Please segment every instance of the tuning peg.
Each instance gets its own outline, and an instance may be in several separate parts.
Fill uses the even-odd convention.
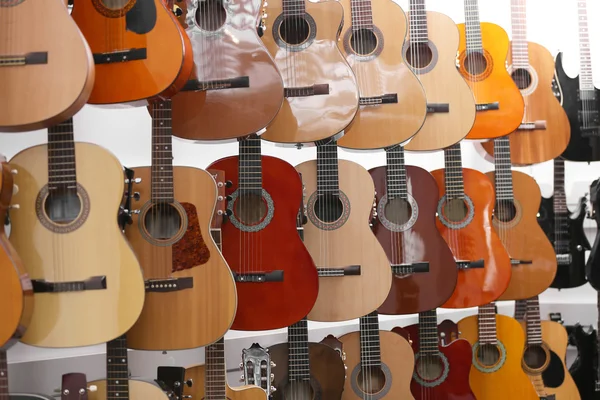
[[[217,210],[217,215],[222,216],[224,214],[223,210]]]
[[[9,206],[9,209],[20,209],[20,205],[18,204],[13,204]]]
[[[16,169],[12,169],[11,172],[12,175],[16,175],[18,174],[18,170]]]
[[[270,393],[273,393],[277,391],[277,388],[273,386],[271,386],[270,389]]]
[[[134,192],[133,195],[130,196],[131,199],[132,197],[135,201],[139,201],[141,197],[139,192]]]
[[[225,183],[225,187],[227,188],[231,188],[233,185],[233,184],[231,180],[227,180]]]
[[[217,187],[220,188],[224,186],[224,183],[220,181],[218,182],[217,183]]]
[[[19,192],[19,188],[17,184],[13,184],[13,189],[12,194],[15,195]]]
[[[137,209],[138,210],[132,210],[131,209],[130,214],[136,214],[136,215],[141,213],[141,210]]]
[[[276,367],[276,363],[272,361],[270,361],[270,366],[271,368],[275,368]]]
[[[239,364],[239,369],[242,370],[243,370],[243,364],[241,361]]]
[[[227,195],[226,198],[227,201],[230,202],[234,199],[233,198],[231,195]]]
[[[244,382],[245,380],[245,375],[243,374],[241,375],[239,380],[241,381],[239,382]]]
[[[97,391],[97,387],[96,385],[92,385],[88,387],[88,391],[92,392],[96,392]]]
[[[142,182],[142,178],[138,177],[131,180],[129,179],[125,179],[125,183],[127,184],[132,183],[138,184]]]
[[[183,10],[179,7],[180,6],[174,5],[172,10],[174,15],[177,17],[181,16],[183,14]]]
[[[233,213],[234,212],[230,209],[226,209],[225,212],[225,213],[229,218]]]
[[[271,383],[274,382],[274,375],[272,372],[270,375],[270,381]]]
[[[186,386],[191,387],[193,386],[193,379],[189,379],[184,382]]]
[[[224,197],[220,195],[217,197],[217,201],[223,201]]]

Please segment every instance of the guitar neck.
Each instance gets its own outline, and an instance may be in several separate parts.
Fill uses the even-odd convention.
[[[303,16],[306,12],[305,4],[305,0],[283,0],[283,13],[285,17],[294,16]]]
[[[568,253],[569,249],[569,244],[559,238],[563,237],[567,238],[568,232],[567,221],[569,213],[566,201],[565,184],[564,159],[560,158],[554,158],[554,183],[553,200],[554,224],[555,250],[557,254],[561,254]]]
[[[514,201],[513,184],[511,162],[510,142],[508,137],[502,137],[494,140],[494,153],[495,175],[495,179],[496,201]]]
[[[256,135],[254,134],[246,138],[239,140],[239,157],[238,161],[239,179],[239,189],[241,195],[253,193],[258,195],[262,195],[262,167],[261,144],[261,139]]]
[[[317,195],[339,195],[339,175],[338,164],[337,141],[331,140],[324,144],[319,144],[317,147]]]
[[[288,374],[290,382],[310,381],[310,364],[309,359],[308,336],[307,319],[305,318],[288,327]]]
[[[444,168],[445,179],[445,189],[447,198],[452,199],[464,198],[464,184],[460,143],[459,143],[444,149],[445,169]]]
[[[475,51],[483,51],[479,11],[478,0],[464,0],[466,36],[466,47],[468,52]]]
[[[419,313],[419,352],[422,354],[428,354],[435,355],[439,353],[438,341],[438,337],[437,314],[435,309],[428,311]]]
[[[496,314],[495,303],[491,303],[486,305],[478,307],[478,335],[480,344],[484,344],[495,345],[497,342],[497,335]]]
[[[512,63],[515,68],[527,68],[529,65],[529,61],[527,35],[526,6],[526,0],[511,0],[511,17],[512,39]]]
[[[0,400],[10,400],[8,385],[8,367],[6,350],[0,348]]]
[[[172,203],[174,199],[173,168],[172,139],[172,121],[171,100],[163,100],[153,103],[152,108],[152,153],[151,176],[151,199],[153,203],[158,202]]]
[[[360,318],[360,353],[361,367],[380,367],[381,365],[380,341],[378,315],[377,311],[373,312]]]
[[[590,44],[588,24],[587,7],[586,0],[577,0],[578,8],[578,21],[579,41],[580,63],[580,70],[579,83],[581,91],[594,91],[594,88],[592,72],[592,66]]]
[[[404,158],[404,150],[402,146],[398,145],[386,149],[386,161],[387,166],[386,171],[386,192],[389,199],[400,198],[407,199],[407,189],[406,170]]]
[[[410,0],[409,6],[410,16],[409,26],[410,38],[411,43],[428,43],[428,27],[425,0]]]
[[[351,0],[351,23],[353,31],[358,31],[364,29],[373,30],[373,24],[372,9],[371,0]]]
[[[217,342],[205,347],[205,400],[219,400],[226,399],[226,371],[225,364],[224,339],[220,338]]]
[[[48,189],[50,193],[57,192],[76,194],[77,188],[75,149],[73,123],[73,119],[71,118],[48,129]]]
[[[126,336],[122,335],[106,344],[107,393],[107,398],[112,399],[129,399],[129,387],[128,380],[129,376],[128,367],[128,360]]]
[[[539,300],[537,296],[527,299],[526,322],[527,345],[542,345],[542,338],[541,325],[539,304]]]

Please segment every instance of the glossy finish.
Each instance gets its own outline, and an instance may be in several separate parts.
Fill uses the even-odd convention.
[[[186,0],[178,3],[184,13],[178,19],[192,42],[194,66],[190,79],[203,82],[234,79],[240,77],[249,77],[249,88],[232,88],[191,91],[182,91],[173,98],[173,134],[185,139],[216,140],[242,137],[262,130],[277,114],[283,102],[283,82],[275,64],[257,35],[256,27],[262,3],[260,0],[240,0],[228,1],[224,6],[226,18],[223,24],[215,22],[217,16],[212,16],[213,21],[208,24],[218,24],[215,30],[205,30],[201,28],[196,17],[197,5],[193,5],[192,0]],[[215,14],[222,8],[211,2],[207,7]],[[206,19],[213,14],[207,13]]]
[[[596,381],[598,378],[598,368],[597,364],[598,358],[597,335],[596,330],[589,330],[589,328],[585,328],[580,325],[576,325],[572,334],[574,338],[577,348],[577,357],[569,369],[569,371],[577,387],[582,399],[587,400],[600,400],[600,391],[595,391]]]
[[[316,141],[330,137],[344,130],[353,120],[358,109],[359,96],[355,75],[336,46],[342,22],[343,14],[342,6],[336,1],[324,1],[317,3],[305,1],[306,11],[314,20],[317,27],[316,36],[310,46],[301,51],[288,51],[285,46],[279,47],[273,34],[275,19],[282,14],[284,0],[271,0],[265,8],[268,16],[266,20],[267,28],[262,38],[263,42],[274,59],[283,79],[285,88],[295,88],[323,84],[329,84],[330,93],[326,95],[286,98],[280,111],[262,136],[266,140],[291,144]]]
[[[443,307],[452,308],[464,308],[487,304],[498,298],[507,289],[511,275],[510,259],[497,234],[492,228],[492,216],[495,196],[493,186],[489,179],[479,171],[463,168],[464,189],[465,195],[471,199],[474,205],[472,221],[462,229],[453,229],[446,227],[437,217],[437,227],[452,251],[456,260],[474,261],[484,259],[484,268],[459,271],[457,285],[453,294]],[[433,176],[436,180],[440,189],[440,199],[445,193],[444,169],[432,171]]]
[[[524,113],[524,102],[518,88],[505,68],[509,44],[508,37],[505,31],[498,25],[490,23],[481,23],[481,33],[485,56],[488,61],[486,71],[481,75],[472,75],[467,72],[464,62],[466,54],[466,33],[464,24],[458,24],[460,34],[459,55],[459,70],[474,93],[476,104],[485,104],[499,102],[499,110],[477,112],[474,126],[466,137],[468,139],[491,139],[504,136],[516,130],[522,121]]]
[[[515,207],[516,213],[514,219],[504,222],[496,215],[493,219],[493,226],[509,255],[512,260],[531,261],[531,263],[523,263],[512,267],[510,282],[505,292],[500,296],[498,300],[511,300],[524,299],[535,296],[547,289],[557,273],[557,266],[556,257],[552,245],[538,224],[537,215],[541,199],[540,189],[535,180],[527,174],[512,170],[512,181]],[[495,172],[486,173],[491,182],[495,182]]]
[[[168,398],[165,392],[155,384],[139,380],[133,380],[129,379],[127,383],[129,387],[129,393],[128,398],[131,400],[167,400]],[[93,385],[97,386],[97,390],[92,392],[88,390],[88,400],[102,400],[109,399],[107,391],[107,380],[99,380],[99,381],[88,382],[88,388]]]
[[[373,24],[380,30],[384,42],[380,53],[375,58],[362,56],[351,50],[350,41],[352,34],[351,0],[344,0],[340,2],[344,8],[344,25],[342,29],[342,40],[338,40],[338,46],[355,73],[360,94],[363,98],[380,96],[384,94],[398,94],[397,104],[385,104],[361,106],[352,124],[338,143],[342,147],[357,149],[370,149],[387,147],[406,141],[417,133],[425,121],[427,100],[422,85],[404,61],[402,50],[408,24],[406,16],[400,6],[391,0],[371,0]]]
[[[439,190],[436,182],[426,170],[413,166],[405,166],[408,192],[418,203],[418,218],[412,227],[401,232],[389,231],[377,217],[373,223],[373,230],[379,242],[384,249],[391,264],[401,264],[428,261],[430,272],[407,275],[393,275],[392,287],[387,298],[377,311],[382,314],[409,314],[432,309],[441,306],[452,294],[456,285],[458,272],[453,254],[437,229],[435,218]],[[377,167],[369,171],[375,183],[377,205],[386,193],[386,167]]]
[[[191,395],[193,399],[208,399],[205,395],[206,366],[202,365],[199,365],[186,368],[185,377],[186,381],[191,380],[193,381],[193,385],[189,388],[188,385],[183,385],[184,389],[183,388],[184,395]],[[255,386],[244,386],[232,388],[226,383],[226,394],[227,400],[268,400],[265,391],[259,387]]]
[[[600,237],[599,230],[596,235],[592,249],[587,261],[585,269],[586,277],[592,287],[598,291],[600,291]],[[600,227],[600,180],[595,180],[590,187],[590,197],[592,204],[592,216],[596,223],[596,227]]]
[[[191,53],[189,44],[171,11],[159,0],[153,0],[144,4],[131,0],[122,2],[126,8],[132,5],[138,8],[137,13],[131,10],[124,12],[122,7],[111,10],[116,13],[115,17],[108,17],[109,11],[100,0],[81,0],[73,7],[72,16],[85,38],[94,54],[101,54],[132,49],[146,49],[146,59],[96,65],[96,78],[93,90],[88,102],[92,104],[107,104],[127,102],[145,99],[161,94],[172,95],[184,84],[189,72]],[[149,10],[154,8],[156,17],[151,28],[145,33],[136,34],[130,25],[137,24],[143,25],[150,23],[141,18],[138,22],[134,15],[143,15],[145,6]],[[128,17],[132,17],[128,24]]]

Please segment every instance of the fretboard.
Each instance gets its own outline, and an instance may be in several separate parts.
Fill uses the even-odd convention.
[[[407,193],[406,170],[404,159],[404,149],[400,144],[386,149],[386,158],[387,162],[386,175],[386,191],[388,199],[399,198],[407,199]]]
[[[367,29],[372,30],[373,28],[372,7],[371,4],[371,0],[351,0],[351,18],[352,28],[355,32],[361,29]]]
[[[226,399],[226,372],[225,363],[224,340],[222,337],[221,339],[214,343],[205,347],[205,395],[204,399],[209,400],[221,400]]]
[[[75,147],[73,129],[73,122],[72,118],[64,122],[57,125],[53,126],[48,129],[48,188],[50,192],[56,191],[76,193],[77,187],[76,170]]]
[[[318,195],[330,194],[337,195],[339,194],[339,179],[338,164],[337,143],[335,140],[331,140],[326,144],[319,144],[317,147],[317,191]]]
[[[542,344],[542,337],[540,317],[539,301],[537,296],[527,299],[526,324],[527,344],[531,345],[536,344]]]
[[[594,90],[594,87],[592,73],[592,66],[590,44],[586,0],[578,0],[578,18],[579,40],[580,62],[580,74],[579,78],[580,90],[584,91],[587,90]]]
[[[515,68],[527,68],[529,65],[529,61],[527,35],[526,6],[526,0],[511,0],[511,16],[512,38],[511,44],[512,48],[512,63]]]
[[[126,336],[124,335],[106,343],[107,393],[107,399],[129,399],[129,389],[128,380],[129,376],[128,367],[128,360]]]
[[[448,199],[464,198],[464,184],[460,143],[459,143],[444,149],[445,169],[445,185],[446,195]]]
[[[308,336],[307,319],[305,318],[300,321],[288,327],[288,345],[289,357],[288,372],[290,381],[310,381],[310,368],[309,359]]]
[[[379,331],[378,313],[375,311],[365,316],[361,317],[359,322],[360,328],[360,358],[362,367],[377,367],[381,366],[380,342]]]
[[[254,134],[246,138],[239,140],[239,162],[238,166],[239,170],[239,184],[240,194],[256,193],[260,195],[262,192],[262,167],[261,144],[261,139],[256,135]]]
[[[480,344],[497,344],[496,310],[494,302],[486,305],[480,306],[478,309],[478,337]]]
[[[428,30],[426,8],[425,0],[410,0],[409,7],[409,17],[410,41],[414,43],[428,43]]]
[[[483,50],[481,31],[480,19],[479,15],[478,0],[464,0],[466,35],[466,46],[468,52],[475,51],[479,51]]]
[[[9,394],[8,383],[8,370],[7,357],[6,350],[0,348],[0,400],[10,400]]]
[[[419,313],[419,352],[423,354],[439,354],[438,339],[437,314],[435,309],[428,311]]]
[[[554,185],[553,200],[554,222],[554,249],[557,254],[564,254],[569,252],[569,244],[567,240],[562,240],[568,238],[568,225],[569,213],[566,201],[565,184],[564,161],[565,160],[559,157],[554,159]]]
[[[152,106],[152,137],[151,198],[152,202],[157,202],[170,203],[174,201],[173,170],[172,137],[172,123],[171,100],[156,101]]]
[[[283,0],[283,12],[284,16],[299,16],[304,15],[306,11],[305,6],[305,0]]]
[[[511,161],[510,142],[508,137],[502,137],[494,140],[494,153],[495,175],[495,180],[496,200],[514,200]]]

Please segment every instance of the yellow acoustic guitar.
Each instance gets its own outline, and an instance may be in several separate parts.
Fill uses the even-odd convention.
[[[48,145],[34,146],[17,154],[9,163],[20,172],[14,178],[20,190],[12,199],[21,206],[11,212],[12,228],[10,240],[22,259],[29,273],[34,290],[35,306],[30,326],[22,339],[23,343],[44,347],[78,347],[102,343],[124,334],[137,319],[142,309],[144,298],[144,284],[139,263],[124,237],[117,222],[117,214],[123,198],[123,169],[118,160],[104,148],[91,144],[74,142],[72,119],[48,129]]]

